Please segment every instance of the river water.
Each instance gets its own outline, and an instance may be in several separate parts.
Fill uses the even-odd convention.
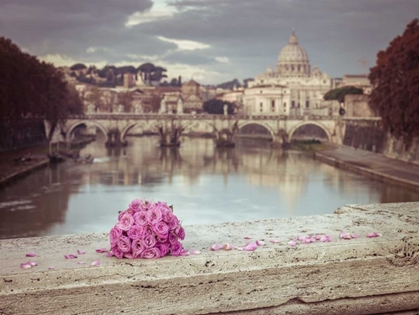
[[[193,138],[184,138],[180,149],[158,148],[156,137],[131,138],[127,147],[120,149],[106,149],[103,139],[93,142],[81,150],[81,155],[91,154],[96,158],[92,164],[76,164],[71,161],[37,171],[0,191],[0,238],[9,238],[95,232],[107,232],[116,223],[118,211],[124,210],[132,199],[141,198],[173,204],[175,213],[184,225],[195,224],[209,224],[232,221],[254,220],[318,214],[330,214],[342,205],[411,201],[418,201],[418,193],[402,187],[379,181],[338,169],[315,160],[310,156],[297,151],[285,151],[270,148],[270,144],[259,141],[241,140],[235,149],[215,149],[211,139]]]

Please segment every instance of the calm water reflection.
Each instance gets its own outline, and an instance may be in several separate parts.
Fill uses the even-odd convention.
[[[92,165],[79,165],[69,162],[38,171],[0,192],[0,238],[7,238],[108,231],[116,221],[118,211],[123,210],[132,199],[139,197],[156,200],[162,200],[174,205],[175,211],[184,224],[207,224],[230,221],[236,221],[331,213],[343,204],[412,201],[418,201],[418,194],[407,189],[336,169],[298,152],[271,150],[268,144],[257,142],[242,142],[233,150],[214,149],[212,139],[200,139],[184,138],[181,149],[161,149],[156,146],[157,138],[153,137],[129,138],[130,145],[122,149],[107,149],[99,139],[82,150],[81,155],[91,154],[96,157]]]

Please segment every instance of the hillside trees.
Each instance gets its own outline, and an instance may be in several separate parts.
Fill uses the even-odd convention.
[[[327,92],[324,96],[324,100],[336,100],[341,103],[343,103],[346,95],[350,94],[353,95],[363,94],[363,90],[359,88],[357,88],[353,86],[346,86],[334,89],[333,89]]]
[[[33,118],[45,119],[51,124],[51,129],[47,135],[48,139],[51,139],[53,132],[60,123],[65,121],[70,114],[78,114],[82,113],[83,105],[76,91],[70,87],[64,79],[64,75],[52,65],[44,62],[40,62],[37,58],[21,51],[19,47],[10,40],[0,36],[0,124],[3,129],[13,133],[18,131],[24,118],[28,119]]]
[[[224,114],[223,108],[225,104],[226,105],[228,106],[228,114],[230,115],[234,113],[234,110],[235,106],[233,103],[217,99],[212,99],[205,102],[204,101],[203,107],[203,111],[210,114]]]
[[[369,78],[374,88],[370,97],[370,105],[381,116],[384,129],[389,132],[394,136],[402,139],[406,146],[410,145],[413,139],[418,137],[419,127],[419,76],[419,31],[418,18],[408,24],[402,36],[398,36],[392,40],[386,50],[380,51],[377,55],[377,62],[375,67],[371,68]]]

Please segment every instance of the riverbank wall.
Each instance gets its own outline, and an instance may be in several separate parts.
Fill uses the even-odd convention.
[[[397,139],[389,133],[384,132],[380,124],[380,121],[370,121],[354,118],[345,118],[346,126],[343,141],[343,145],[376,153],[382,154],[387,157],[419,165],[419,138],[413,139],[412,144],[408,147],[406,147],[401,139]]]
[[[185,248],[201,250],[201,254],[181,257],[166,257],[155,260],[122,260],[97,253],[95,249],[109,246],[107,233],[85,234],[4,240],[0,241],[0,314],[141,314],[298,314],[338,314],[342,315],[361,314],[418,314],[419,302],[418,245],[418,203],[397,203],[393,204],[354,205],[343,206],[330,215],[314,216],[205,225],[186,226]],[[253,251],[225,250],[211,251],[210,246],[215,243],[230,243],[236,246],[244,245],[246,235],[266,243]],[[300,235],[313,235],[325,234],[333,236],[331,242],[317,242],[292,246],[287,241]],[[79,249],[87,252],[75,259],[65,259],[64,255],[74,253]],[[359,234],[357,238],[345,239],[339,237],[340,231]],[[20,264],[30,260],[38,264],[30,269],[21,269]],[[375,231],[380,236],[372,238],[366,236]],[[92,266],[91,262],[99,259],[100,266]],[[24,257],[29,252],[37,253],[35,257]],[[269,239],[276,239],[281,243],[271,243]]]

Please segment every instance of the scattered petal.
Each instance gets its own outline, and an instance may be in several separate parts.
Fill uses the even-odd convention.
[[[92,262],[91,265],[94,266],[99,266],[100,265],[100,261],[98,260],[96,260]]]
[[[257,249],[258,245],[254,242],[252,242],[248,244],[243,248],[243,250],[248,251],[255,251],[253,250]]]
[[[245,249],[242,247],[236,247],[237,250],[242,251]]]
[[[258,240],[254,243],[256,243],[256,245],[260,246],[264,246],[265,244],[265,242],[260,240]]]
[[[30,264],[32,266],[36,266],[39,264],[37,262],[33,261],[29,261],[28,264]]]
[[[85,262],[83,261],[79,261],[76,263],[81,264],[85,264]]]
[[[51,270],[56,268],[53,266],[49,266],[48,269]]]
[[[312,243],[311,242],[310,238],[303,238],[305,239],[301,240],[301,243],[306,244]]]
[[[79,257],[73,254],[67,254],[69,255],[64,255],[65,259],[74,259]]]
[[[298,244],[294,241],[292,240],[288,242],[288,245],[293,247],[297,245]]]
[[[375,232],[372,233],[369,233],[365,236],[369,238],[379,237],[381,235]]]
[[[107,257],[112,257],[113,255],[114,254],[110,251],[109,250],[106,254]]]
[[[232,245],[228,243],[226,243],[222,248],[227,251],[232,250],[233,249],[233,245]]]
[[[360,236],[356,233],[352,233],[351,236],[353,238],[357,238]]]
[[[349,233],[345,233],[341,231],[339,235],[340,238],[350,240],[348,239],[352,239],[352,237]]]
[[[180,254],[180,256],[188,256],[190,254],[189,250],[185,249],[183,249]]]
[[[252,239],[252,236],[245,236],[244,239]]]
[[[215,244],[214,244],[209,248],[213,251],[216,251],[220,249],[221,247],[221,245],[217,243]]]
[[[307,237],[301,236],[297,236],[297,240],[302,241],[304,241],[306,238]]]
[[[20,268],[25,269],[29,269],[33,267],[29,262],[27,263],[22,263],[20,264]]]
[[[320,239],[321,242],[330,242],[332,239],[332,237],[328,235],[322,235]]]
[[[320,235],[315,235],[314,239],[315,237],[315,240],[320,240],[322,236]]]
[[[192,249],[191,254],[196,255],[201,254],[201,251],[197,250],[193,250]]]
[[[26,257],[35,257],[36,255],[36,253],[32,252],[28,253],[27,252]]]
[[[82,250],[77,250],[77,253],[80,254],[85,254],[86,252]]]
[[[276,239],[273,239],[273,238],[269,240],[271,243],[280,243],[280,240]]]
[[[110,251],[108,249],[104,248],[101,248],[94,250],[98,253],[104,253]]]

